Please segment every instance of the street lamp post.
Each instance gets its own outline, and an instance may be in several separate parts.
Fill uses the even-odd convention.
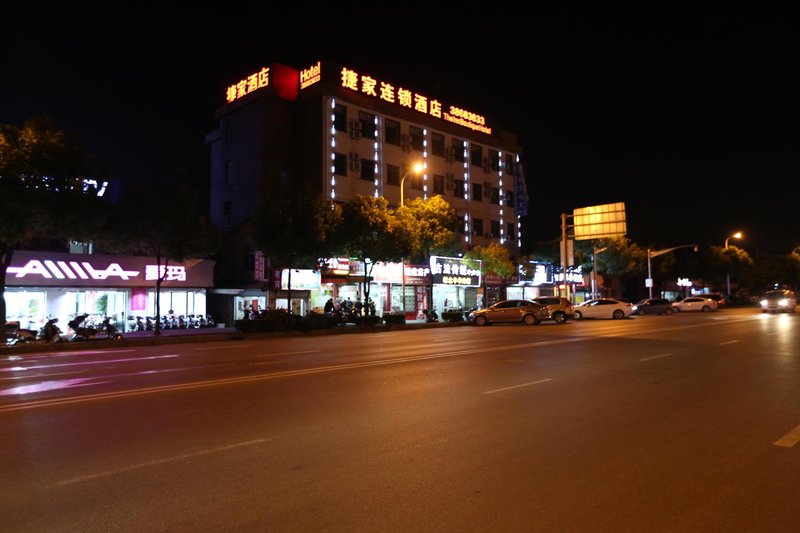
[[[607,247],[600,248],[593,248],[593,267],[591,280],[592,284],[592,298],[598,298],[596,287],[597,283],[596,278],[597,264],[597,260],[596,258],[597,254],[601,253],[607,250]]]
[[[732,238],[739,239],[743,238],[742,232],[737,232],[725,238],[724,247],[726,251],[728,247],[729,239]],[[730,274],[730,271],[729,268],[726,274],[727,290],[727,297],[729,303],[731,299]]]
[[[695,252],[697,252],[698,244],[690,244],[688,245],[682,245],[665,249],[654,251],[648,248],[647,251],[648,275],[648,281],[649,297],[653,299],[653,282],[651,268],[651,258],[668,253],[680,248],[693,247]]]
[[[402,176],[400,183],[400,207],[404,206],[404,180],[411,174],[419,174],[423,168],[423,164],[417,163],[412,166],[413,167]],[[402,291],[401,296],[403,315],[405,320],[406,310],[405,285],[405,261],[404,257],[401,257],[402,283]]]

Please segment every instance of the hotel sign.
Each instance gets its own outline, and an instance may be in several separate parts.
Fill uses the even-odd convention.
[[[304,89],[320,81],[321,79],[321,63],[319,60],[316,64],[306,69],[300,70],[300,89]]]
[[[481,268],[475,269],[469,267],[464,259],[435,256],[431,256],[430,261],[430,266],[434,284],[439,284],[459,286],[466,286],[479,287],[481,284]],[[482,265],[480,259],[475,261]]]
[[[15,253],[7,272],[6,282],[7,286],[104,287],[152,287],[159,276],[164,276],[163,287],[213,287],[213,275],[214,261],[206,260],[188,260],[183,262],[158,265],[154,258],[134,256],[107,256],[101,255],[35,252],[20,251]]]
[[[226,93],[226,101],[230,103],[244,96],[269,85],[269,67],[263,67],[261,70],[246,77],[235,84],[228,86]]]
[[[488,126],[484,116],[459,107],[443,104],[440,100],[432,98],[402,86],[398,86],[346,67],[342,67],[340,74],[340,81],[341,87],[403,107],[491,136],[492,128]]]

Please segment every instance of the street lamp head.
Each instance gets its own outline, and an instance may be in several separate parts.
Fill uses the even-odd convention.
[[[742,232],[736,232],[725,239],[725,244],[724,246],[726,250],[728,247],[728,243],[731,238],[740,239],[744,238]]]
[[[418,162],[413,165],[412,169],[415,174],[420,174],[422,171],[424,167],[423,166],[421,163]]]

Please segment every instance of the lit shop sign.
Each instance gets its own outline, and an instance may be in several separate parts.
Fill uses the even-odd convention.
[[[237,99],[269,85],[269,67],[263,67],[261,70],[248,76],[237,83],[232,85],[227,88],[226,95],[227,102],[230,103]]]
[[[520,279],[521,282],[529,283],[535,286],[539,286],[553,283],[553,274],[552,263],[529,261],[527,264],[521,264],[519,267]]]
[[[307,269],[293,269],[291,273],[291,288],[294,290],[311,290],[320,288],[321,278],[319,271]],[[281,286],[283,290],[289,290],[289,269],[283,269],[281,273]]]
[[[477,287],[481,285],[481,268],[474,269],[469,267],[464,259],[435,256],[431,256],[430,261],[431,272],[433,276],[433,283],[438,284],[464,286],[472,286]],[[478,260],[476,262],[482,265],[482,261]]]
[[[319,60],[316,64],[306,69],[300,70],[300,89],[304,89],[320,81],[321,81],[321,63]]]
[[[491,135],[492,131],[491,127],[487,126],[485,117],[459,107],[443,105],[441,101],[429,97],[412,91],[403,87],[396,87],[392,84],[377,79],[371,76],[343,67],[341,71],[341,87],[394,104],[483,133]]]
[[[159,266],[152,257],[103,256],[87,254],[50,254],[31,252],[17,252],[8,268],[6,281],[8,286],[74,286],[97,287],[119,287],[152,286],[161,274],[163,277],[163,287],[181,286],[204,287],[213,287],[213,261],[201,260],[191,260],[184,262]]]
[[[576,267],[568,269],[567,274],[567,282],[575,284],[583,284],[584,280],[581,267]],[[554,274],[555,281],[559,282],[563,282],[564,278],[563,272],[558,272]]]

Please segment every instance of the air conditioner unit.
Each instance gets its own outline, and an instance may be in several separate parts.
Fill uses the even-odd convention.
[[[355,172],[357,172],[361,170],[361,161],[359,160],[351,160],[350,163],[350,169]]]
[[[447,189],[449,190],[453,190],[455,189],[455,185],[454,181],[447,181],[446,186]]]
[[[356,152],[350,152],[349,156],[349,160],[352,162],[353,161],[360,161],[360,158],[358,153]]]
[[[491,159],[488,157],[484,157],[483,160],[483,167],[484,171],[488,173],[489,172],[491,171]]]
[[[487,181],[487,182],[484,183],[484,187],[485,191],[487,194],[491,191],[492,187],[492,183]]]
[[[445,158],[448,163],[452,163],[454,160],[454,149],[451,147],[449,147],[445,149]]]
[[[412,136],[409,134],[403,134],[402,133],[401,138],[402,143],[407,144],[411,144],[412,140]]]

